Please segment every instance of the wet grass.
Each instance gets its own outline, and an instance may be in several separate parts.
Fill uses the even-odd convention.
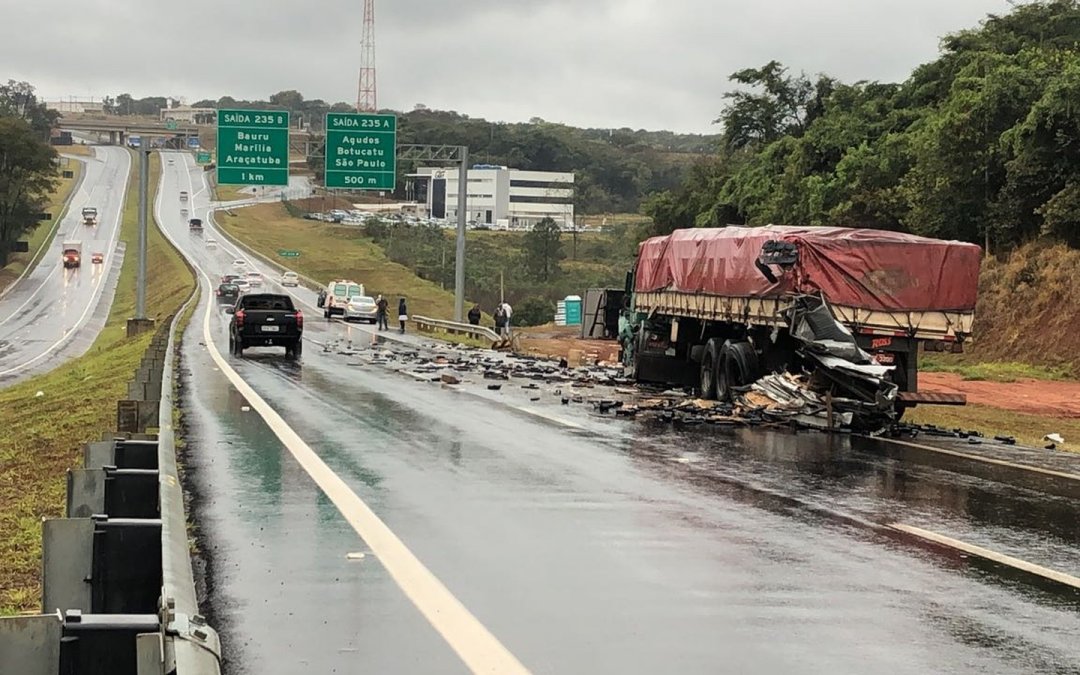
[[[260,253],[280,261],[295,271],[323,282],[344,277],[363,284],[369,295],[383,294],[391,299],[392,312],[396,310],[397,298],[406,296],[410,314],[439,318],[453,317],[453,292],[418,277],[407,267],[390,261],[379,246],[361,236],[358,229],[292,217],[280,202],[255,206],[216,215],[216,222],[230,234]],[[296,250],[302,254],[299,258],[279,258],[278,250]]]
[[[133,172],[125,206],[120,238],[127,242],[127,252],[108,322],[87,354],[43,375],[0,391],[0,427],[6,431],[0,438],[0,561],[0,615],[39,609],[40,596],[41,518],[62,516],[66,483],[65,470],[79,465],[81,443],[100,438],[103,433],[115,427],[116,401],[125,397],[128,384],[152,337],[151,332],[131,339],[126,337],[126,320],[134,314],[137,230],[136,189],[137,172]],[[181,259],[156,228],[151,227],[148,240],[148,263],[147,314],[161,321],[176,310],[192,290],[195,281]],[[155,186],[161,171],[155,155],[151,167],[151,181]]]
[[[941,372],[958,374],[965,380],[1010,383],[1023,379],[1056,380],[1070,379],[1071,375],[1071,368],[1067,366],[1053,366],[1016,362],[969,362],[959,357],[928,353],[920,356],[920,370],[927,372]]]
[[[1080,420],[1024,414],[981,405],[970,404],[962,407],[934,406],[920,406],[906,413],[904,420],[921,424],[931,424],[950,429],[978,431],[990,438],[996,435],[1012,436],[1021,444],[1039,448],[1043,447],[1048,443],[1042,439],[1048,433],[1060,433],[1067,442],[1057,448],[1071,452],[1080,452]]]
[[[83,172],[83,164],[76,160],[67,160],[60,170],[71,170],[74,176],[70,179],[60,178],[56,189],[49,198],[45,211],[53,215],[53,220],[43,221],[29,233],[29,252],[11,254],[7,265],[0,269],[0,291],[16,280],[36,259],[42,248],[52,239],[56,226],[62,218],[64,205]],[[90,152],[87,146],[60,147],[61,153],[85,155]]]

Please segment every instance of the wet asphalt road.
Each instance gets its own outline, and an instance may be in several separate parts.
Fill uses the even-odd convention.
[[[881,535],[875,526],[895,522],[917,525],[1074,573],[1080,571],[1074,503],[938,470],[907,466],[859,451],[857,440],[819,436],[685,429],[597,417],[581,406],[564,406],[548,391],[535,403],[512,382],[496,393],[475,382],[455,390],[415,380],[361,357],[322,351],[309,342],[301,364],[287,361],[279,349],[253,349],[246,358],[228,360],[505,646],[535,673],[661,672],[849,673],[1079,672],[1078,597],[1025,584],[1007,573]],[[211,610],[226,642],[229,673],[465,672],[464,666],[406,598],[364,543],[212,363],[199,330],[189,328],[183,345],[189,452],[185,460],[198,494],[195,514],[211,564]],[[191,191],[196,212],[206,202],[199,172],[179,156],[164,173],[158,212],[166,229],[207,273],[228,272],[236,256],[212,230],[191,238],[175,207],[177,190]],[[307,336],[322,343],[341,340],[343,329],[308,312]],[[211,327],[219,351],[226,352],[225,316],[216,310]],[[208,236],[223,244],[207,250]]]
[[[39,263],[0,300],[0,386],[6,386],[54,367],[65,360],[82,354],[92,345],[107,316],[122,258],[117,249],[119,226],[131,162],[128,151],[120,147],[95,146],[93,156],[85,159],[83,178],[55,235]],[[80,268],[64,269],[62,262],[62,244],[70,240],[80,240],[84,248]],[[81,211],[84,206],[95,206],[99,212],[96,227],[82,224]],[[103,264],[92,264],[91,257],[97,251],[105,255]]]

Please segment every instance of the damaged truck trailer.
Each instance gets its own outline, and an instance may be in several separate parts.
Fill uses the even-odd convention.
[[[628,303],[620,331],[624,361],[638,381],[695,387],[702,398],[732,400],[750,391],[764,377],[779,373],[801,377],[822,402],[839,401],[896,415],[919,403],[963,404],[963,397],[918,392],[918,351],[962,351],[963,343],[971,336],[982,252],[978,245],[937,240],[887,231],[825,227],[768,226],[681,230],[642,242],[634,269],[627,278]]]

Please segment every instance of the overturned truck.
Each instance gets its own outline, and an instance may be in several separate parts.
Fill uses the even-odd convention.
[[[832,426],[834,411],[844,424],[861,415],[879,420],[899,417],[904,409],[921,403],[963,404],[963,396],[918,392],[919,350],[959,352],[972,333],[981,253],[979,246],[884,231],[845,228],[768,226],[681,230],[642,242],[634,269],[627,277],[628,303],[620,327],[624,363],[639,382],[695,387],[702,398],[745,401],[749,392],[766,395],[780,407],[789,406],[827,414]]]

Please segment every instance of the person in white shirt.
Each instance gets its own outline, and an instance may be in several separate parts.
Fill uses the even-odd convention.
[[[503,336],[508,338],[511,337],[511,328],[512,308],[510,304],[504,301],[500,306],[502,308],[505,319],[505,322],[503,328]]]

